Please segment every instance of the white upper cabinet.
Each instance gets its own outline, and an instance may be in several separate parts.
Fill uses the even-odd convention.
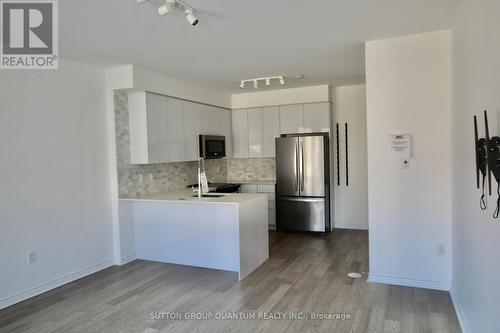
[[[179,162],[185,160],[185,156],[184,151],[185,151],[184,142],[184,128],[183,105],[183,101],[178,99],[171,98],[167,98],[167,128],[166,128],[168,144],[168,162]]]
[[[288,105],[280,106],[280,130],[282,134],[299,133],[304,132],[303,127],[303,104],[296,104],[294,105]]]
[[[231,157],[231,114],[229,110],[209,106],[145,92],[130,93],[128,97],[129,111],[129,119],[131,164],[145,164],[188,161],[196,160],[199,155],[199,134],[214,135],[224,135],[226,139],[226,155]]]
[[[253,108],[248,110],[248,157],[263,157],[263,113],[262,108]]]
[[[147,94],[146,97],[147,119],[148,153],[150,163],[159,163],[168,160],[169,155],[167,149],[165,149],[168,140],[167,133],[165,130],[168,122],[166,106],[166,101],[161,96],[152,94]]]
[[[248,121],[248,113],[246,109],[244,110],[232,110],[232,128],[233,150],[233,158],[244,158],[249,156],[249,144]]]
[[[211,109],[208,105],[198,104],[199,110],[199,135],[211,135]]]
[[[278,138],[280,135],[280,122],[279,107],[262,107],[262,113],[263,121],[262,119],[263,127],[263,157],[275,157],[275,138]]]
[[[143,92],[130,93],[128,97],[129,117],[130,153],[130,164],[138,164],[159,163],[168,160],[167,137],[165,129],[167,124],[166,100],[160,96]]]
[[[210,131],[209,135],[220,135],[225,136],[226,150],[226,157],[232,157],[232,135],[231,116],[231,112],[232,111],[215,107],[210,107]]]
[[[199,143],[200,115],[201,111],[200,104],[195,103],[186,101],[184,103],[184,138],[185,160],[190,161],[198,160],[199,155]],[[208,120],[209,122],[209,114],[210,113],[206,112]]]
[[[256,157],[275,157],[275,139],[282,134],[322,132],[330,132],[330,102],[321,103],[301,104],[244,109],[233,110],[232,115],[233,145],[234,143],[233,157],[237,158]]]
[[[303,114],[304,125],[303,123],[304,132],[308,133],[313,132],[330,132],[330,102],[325,102],[323,103],[314,103],[304,104],[304,116]]]

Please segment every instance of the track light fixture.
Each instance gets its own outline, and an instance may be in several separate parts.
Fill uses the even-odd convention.
[[[166,0],[164,5],[160,6],[158,9],[159,14],[163,16],[168,14],[172,12],[173,8],[175,5],[175,0]]]
[[[252,82],[255,89],[258,88],[258,82],[261,81],[265,81],[265,86],[270,86],[272,80],[278,80],[281,85],[285,85],[285,81],[284,76],[272,76],[274,77],[269,77],[250,79],[242,80],[240,83],[240,89],[244,89],[245,87],[246,82]]]
[[[171,13],[175,7],[176,7],[184,11],[185,16],[187,21],[193,26],[197,25],[199,21],[197,17],[194,14],[194,9],[182,1],[180,0],[165,0],[165,4],[161,5],[158,9],[158,13],[163,16]],[[146,2],[150,0],[137,0],[138,4]]]

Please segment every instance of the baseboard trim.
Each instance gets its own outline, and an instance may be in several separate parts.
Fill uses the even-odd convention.
[[[334,228],[337,229],[342,229],[359,230],[364,230],[368,231],[368,228],[364,226],[360,226],[345,224],[340,224],[337,222],[335,222],[335,224]]]
[[[462,332],[463,333],[468,333],[472,332],[469,325],[467,320],[462,306],[458,295],[453,288],[450,291],[451,298],[457,315]]]
[[[0,309],[3,309],[20,302],[51,290],[73,281],[77,280],[81,278],[99,271],[109,267],[113,265],[113,260],[110,259],[100,263],[69,274],[64,276],[45,283],[34,288],[26,290],[10,296],[0,299]]]
[[[451,283],[436,281],[413,279],[391,276],[369,274],[368,280],[366,281],[373,283],[378,283],[396,285],[406,286],[411,287],[431,289],[437,290],[450,291],[451,287]]]
[[[119,265],[124,265],[129,263],[135,260],[136,260],[136,255],[134,252],[133,254],[126,256],[122,257],[120,262]]]

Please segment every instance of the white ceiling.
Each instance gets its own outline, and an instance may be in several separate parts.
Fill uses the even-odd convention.
[[[364,41],[450,28],[460,0],[230,0],[186,0],[195,10],[200,22],[195,28],[189,25],[180,11],[161,18],[156,11],[162,0],[152,0],[141,5],[134,0],[59,0],[60,33],[60,53],[62,57],[103,66],[133,64],[177,78],[233,92],[239,91],[239,80],[257,77],[283,74],[292,77],[302,72],[306,77],[300,81],[289,79],[286,87],[327,83],[336,85],[364,82]]]

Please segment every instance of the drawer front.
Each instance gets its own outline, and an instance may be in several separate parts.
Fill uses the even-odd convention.
[[[275,209],[275,200],[268,200],[268,208],[271,209]]]
[[[268,209],[268,225],[273,226],[277,225],[276,224],[276,213],[275,209]]]
[[[243,193],[257,193],[257,185],[253,184],[242,184],[240,188],[240,192]]]
[[[259,184],[258,187],[258,192],[261,193],[274,193],[275,191],[275,185],[261,184]]]

